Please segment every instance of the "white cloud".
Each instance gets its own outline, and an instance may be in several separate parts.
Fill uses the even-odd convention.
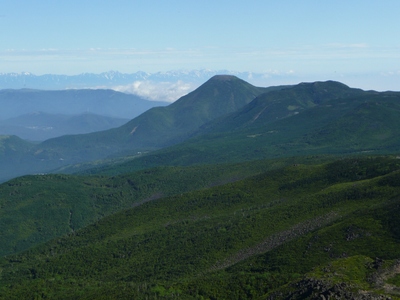
[[[325,46],[331,48],[354,49],[365,48],[369,48],[369,45],[365,43],[354,43],[350,44],[336,43],[330,43],[332,44],[328,44]]]
[[[173,102],[192,91],[199,86],[194,83],[184,82],[180,80],[173,82],[156,82],[145,80],[147,81],[136,81],[131,84],[123,86],[117,86],[112,89],[122,92],[135,94],[146,99],[156,101],[154,100],[161,101]]]
[[[400,70],[396,70],[398,71],[392,71],[382,72],[381,75],[386,76],[400,76]]]

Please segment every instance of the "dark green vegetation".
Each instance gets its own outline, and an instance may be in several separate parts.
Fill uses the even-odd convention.
[[[1,263],[1,296],[8,299],[39,297],[52,299],[81,298],[91,299],[176,297],[186,299],[212,299],[267,298],[278,299],[301,292],[295,288],[301,286],[303,293],[314,292],[313,285],[317,280],[326,292],[337,283],[346,282],[339,293],[357,293],[359,289],[371,293],[392,294],[385,284],[396,285],[397,261],[400,256],[400,222],[398,218],[400,206],[400,160],[393,157],[345,159],[317,165],[297,164],[261,173],[252,177],[222,185],[184,193],[144,202],[140,205],[103,218],[95,223],[70,234],[17,254],[5,256]],[[39,181],[39,177],[19,179],[10,183]],[[135,176],[124,175],[116,180],[122,182]],[[170,173],[170,168],[153,170],[157,173]],[[79,216],[75,220],[73,212],[71,226],[79,223]],[[382,283],[376,278],[386,272]],[[65,175],[64,180],[80,180]],[[68,211],[62,216],[68,224]],[[113,202],[117,203],[120,195],[114,195]],[[178,174],[186,169],[173,168]],[[379,256],[379,266],[373,261]]]
[[[256,161],[249,163],[226,165],[207,165],[192,167],[160,167],[112,177],[106,176],[75,176],[58,174],[26,176],[11,180],[4,184],[0,185],[0,230],[2,234],[0,238],[0,256],[21,251],[50,239],[75,231],[108,215],[117,211],[135,206],[145,202],[168,196],[219,185],[229,182],[233,182],[264,171],[277,168],[300,161],[300,158],[274,161]],[[304,158],[303,161],[311,161],[311,158]],[[125,170],[119,168],[120,173]]]
[[[65,174],[37,174],[14,179],[0,185],[0,299],[326,299],[334,297],[341,299],[399,299],[400,265],[400,143],[400,93],[390,92],[382,93],[352,89],[338,82],[305,83],[290,87],[257,88],[231,76],[216,76],[195,91],[167,107],[152,109],[119,128],[87,135],[68,136],[33,145],[12,136],[0,139],[2,164],[14,159],[15,169],[24,161],[40,170],[56,168]]]
[[[296,156],[329,154],[334,155],[386,154],[400,152],[400,93],[389,92],[382,93],[352,89],[338,82],[318,82],[301,84],[293,87],[261,94],[249,104],[233,113],[214,120],[198,128],[191,138],[182,143],[143,155],[128,163],[131,171],[161,165],[188,165],[205,163],[236,162],[258,159]],[[76,172],[80,168],[72,168],[66,172]]]

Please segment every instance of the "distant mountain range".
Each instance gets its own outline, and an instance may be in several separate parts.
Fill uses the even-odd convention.
[[[69,134],[81,134],[104,130],[117,127],[155,106],[166,106],[168,102],[150,101],[135,95],[123,93],[111,90],[93,89],[54,90],[50,91],[29,89],[6,89],[0,91],[0,135],[14,135],[32,141],[42,141],[47,139]]]
[[[15,135],[23,139],[33,141],[43,141],[48,139],[70,134],[84,134],[108,129],[118,127],[129,121],[129,119],[127,119],[103,116],[90,113],[85,113],[73,115],[56,114],[52,114],[41,112],[35,112],[4,120],[0,120],[0,135]]]
[[[100,86],[112,86],[129,84],[135,81],[146,80],[150,80],[155,82],[172,81],[180,80],[187,81],[203,82],[214,75],[221,74],[225,74],[234,75],[245,80],[261,78],[267,75],[262,73],[242,72],[236,72],[224,70],[191,70],[189,71],[171,71],[151,73],[140,71],[133,73],[122,73],[115,71],[104,72],[99,74],[91,73],[84,73],[76,75],[60,75],[54,74],[36,75],[28,72],[18,73],[0,73],[0,89],[15,88],[54,89],[77,88],[88,88]]]
[[[265,88],[256,87],[232,75],[217,75],[210,79],[194,91],[165,107],[153,107],[120,127],[82,135],[69,135],[47,140],[41,143],[29,146],[25,142],[14,139],[2,139],[2,147],[11,151],[4,151],[0,158],[2,165],[2,177],[12,174],[23,174],[35,172],[46,172],[59,167],[112,157],[141,154],[157,150],[134,160],[135,169],[160,165],[229,162],[302,154],[327,153],[331,154],[372,152],[379,153],[400,149],[400,142],[398,130],[400,126],[400,93],[367,91],[351,88],[341,83],[332,81],[299,84],[294,86],[281,86]],[[20,149],[17,145],[24,144]]]
[[[170,103],[159,101],[149,101],[138,96],[119,92],[111,90],[97,89],[98,90],[85,89],[81,90],[77,89],[69,90],[53,90],[49,91],[45,90],[23,89],[14,90],[14,89],[0,90],[0,119],[7,119],[16,117],[21,115],[42,112],[52,114],[62,114],[73,115],[85,113],[89,113],[106,116],[131,119],[151,108],[155,106],[164,106]]]
[[[98,74],[90,73],[86,73],[75,75],[58,75],[54,74],[36,75],[28,72],[22,73],[0,73],[0,89],[16,89],[25,88],[53,90],[66,89],[105,88],[121,88],[134,82],[143,81],[150,81],[156,83],[175,82],[180,81],[192,83],[194,88],[207,80],[211,77],[218,74],[223,74],[234,75],[244,80],[253,82],[253,84],[261,84],[268,75],[263,73],[241,72],[236,72],[224,70],[192,70],[190,71],[172,71],[151,73],[140,71],[128,74],[114,71],[105,72]]]

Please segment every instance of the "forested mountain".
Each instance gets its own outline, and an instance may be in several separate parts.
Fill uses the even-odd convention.
[[[15,149],[15,156],[24,158],[23,166],[19,174],[45,172],[68,165],[126,155],[143,157],[133,162],[140,167],[145,159],[145,167],[163,164],[213,163],[220,161],[236,161],[312,153],[358,153],[364,151],[383,153],[387,150],[392,152],[399,147],[397,133],[399,92],[384,92],[366,91],[350,88],[340,83],[329,81],[325,82],[303,83],[298,85],[263,88],[255,87],[233,76],[221,76],[213,77],[199,88],[166,107],[154,107],[120,127],[84,135],[71,135],[47,140],[39,144],[33,145],[29,152],[19,153],[21,149]],[[16,160],[16,157],[4,157],[4,161]],[[361,131],[352,135],[354,126]],[[353,114],[358,114],[359,118],[352,118]],[[162,149],[158,152],[151,151]],[[3,170],[7,171],[6,165]]]
[[[36,112],[23,115],[5,120],[0,121],[0,135],[15,135],[23,139],[33,141],[43,141],[48,139],[70,134],[81,134],[95,132],[105,130],[112,128],[118,127],[129,121],[129,119],[102,116],[89,113],[83,113],[75,115],[52,114],[41,112]]]
[[[3,173],[11,177],[29,171],[36,174],[12,179],[0,185],[0,299],[11,299],[371,299],[400,299],[400,210],[400,92],[364,91],[331,81],[265,88],[255,87],[233,76],[215,76],[191,93],[166,107],[153,108],[117,128],[100,132],[50,139],[35,145],[14,136],[3,136],[0,140],[0,162]]]
[[[253,100],[259,94],[280,88],[263,88],[255,87],[233,76],[215,76],[199,88],[166,107],[154,107],[120,127],[84,135],[70,135],[47,140],[39,144],[32,145],[31,151],[20,153],[20,149],[15,148],[15,154],[11,153],[11,158],[24,156],[20,174],[45,172],[61,166],[88,161],[102,159],[110,155],[123,155],[127,152],[132,154],[157,149],[180,142],[187,138],[191,132],[207,122],[225,114],[232,112]],[[5,177],[10,166],[4,165],[2,177]],[[5,155],[3,159],[6,164],[9,159]]]
[[[86,161],[91,158],[100,158],[107,154],[112,154],[124,150],[131,150],[142,151],[150,149],[157,149],[177,143],[186,139],[191,132],[205,123],[223,115],[230,113],[250,102],[258,95],[267,90],[262,88],[255,87],[233,76],[215,76],[208,81],[199,88],[166,107],[155,107],[140,115],[121,127],[107,131],[80,136],[63,137],[46,141],[34,149],[44,150],[54,155],[67,159],[72,156],[77,156],[84,148],[86,157],[79,158]]]
[[[56,299],[75,298],[96,299],[169,298],[192,299],[288,299],[300,299],[332,295],[348,299],[377,299],[372,297],[392,296],[396,300],[398,281],[399,235],[400,159],[380,157],[347,159],[315,165],[296,164],[263,172],[249,178],[217,186],[184,193],[179,191],[206,170],[167,168],[112,178],[77,178],[59,175],[29,177],[3,184],[2,190],[20,199],[17,205],[21,213],[25,208],[30,215],[47,215],[56,223],[47,228],[44,221],[21,220],[19,246],[24,245],[24,232],[37,237],[47,234],[58,224],[65,226],[69,234],[27,251],[4,257],[1,261],[0,296],[7,299],[38,297]],[[108,206],[117,206],[131,200],[131,208],[101,219],[90,226],[77,230],[88,210],[102,212]],[[161,190],[168,188],[168,173],[172,184],[173,196],[163,197]],[[2,241],[16,240],[9,228]],[[41,204],[34,200],[47,195],[53,199]],[[220,168],[220,174],[232,172],[235,168]],[[197,178],[207,186],[207,177],[201,176]],[[215,176],[217,168],[211,168],[209,174]],[[144,198],[133,196],[138,191]],[[33,231],[29,224],[39,226]],[[184,179],[179,185],[174,179]],[[2,216],[3,225],[9,220]],[[80,193],[85,185],[87,193]],[[258,164],[268,165],[267,161]]]
[[[260,95],[251,102],[235,112],[209,122],[199,127],[185,142],[141,156],[128,163],[132,171],[159,165],[186,165],[204,163],[233,162],[248,160],[316,154],[353,155],[367,153],[372,154],[395,153],[400,150],[399,122],[400,118],[400,92],[385,92],[365,91],[350,88],[340,83],[328,82],[305,83]],[[72,168],[72,173],[78,169]]]

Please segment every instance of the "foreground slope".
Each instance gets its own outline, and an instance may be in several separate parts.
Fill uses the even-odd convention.
[[[0,256],[22,251],[46,241],[80,229],[108,215],[140,204],[144,202],[193,190],[202,189],[236,181],[269,169],[273,169],[289,164],[293,164],[294,159],[271,161],[258,161],[240,164],[230,164],[206,165],[194,167],[160,167],[141,171],[133,173],[125,170],[120,170],[116,173],[126,173],[118,176],[97,176],[43,175],[26,176],[14,179],[0,185],[0,239]]]
[[[72,298],[101,299],[116,298],[120,299],[174,297],[188,299],[240,299],[261,297],[275,299],[290,291],[277,289],[311,272],[313,268],[327,264],[336,259],[361,255],[367,258],[360,263],[373,261],[376,256],[387,262],[388,268],[400,255],[399,222],[398,218],[400,193],[400,161],[395,158],[366,158],[342,160],[315,166],[296,165],[258,175],[254,177],[226,185],[152,201],[103,219],[93,225],[65,237],[16,255],[5,257],[1,262],[0,295],[5,298],[30,298],[38,295],[54,299]],[[372,284],[359,286],[374,293]]]

